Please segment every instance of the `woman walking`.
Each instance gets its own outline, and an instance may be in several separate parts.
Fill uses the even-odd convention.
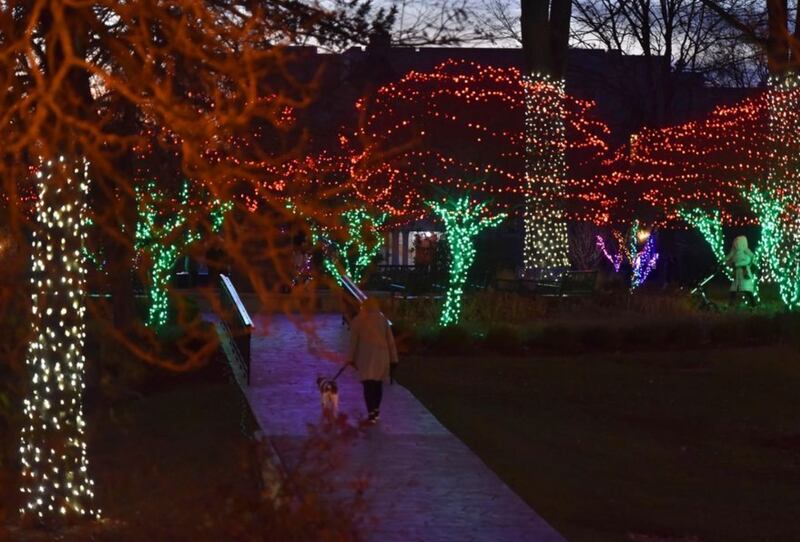
[[[392,366],[398,362],[397,352],[390,324],[381,311],[377,301],[373,298],[368,298],[362,303],[359,313],[351,322],[350,346],[348,359],[356,368],[363,386],[365,400],[369,421],[373,423],[379,421],[383,382],[389,379]]]
[[[733,267],[733,281],[730,290],[731,305],[738,304],[740,296],[744,295],[749,305],[755,305],[755,299],[754,293],[755,285],[755,279],[751,267],[754,261],[754,255],[748,246],[748,241],[746,236],[738,236],[733,241],[730,252],[726,259],[726,263]]]

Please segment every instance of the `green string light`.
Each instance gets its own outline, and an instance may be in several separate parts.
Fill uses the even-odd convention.
[[[733,279],[731,269],[725,264],[726,258],[722,220],[720,211],[716,209],[712,211],[708,212],[700,208],[694,208],[688,209],[682,208],[677,210],[678,216],[699,232],[708,244],[717,263],[724,271],[729,280]]]
[[[98,248],[97,255],[88,246],[84,245],[82,248],[82,253],[85,262],[90,263],[93,267],[99,271],[103,271],[106,263],[102,247]],[[93,222],[89,217],[84,217],[84,226],[87,231],[93,226]]]
[[[756,216],[761,227],[761,240],[754,253],[757,264],[761,264],[766,281],[777,283],[780,297],[786,309],[794,310],[800,306],[800,248],[798,236],[784,223],[787,209],[787,199],[776,194],[773,190],[752,185],[743,191],[743,196]]]
[[[334,254],[336,247],[328,228],[318,223],[310,217],[304,217],[300,209],[290,197],[286,199],[285,206],[293,215],[304,218],[308,226],[312,246],[321,247],[323,253],[322,262],[323,268],[337,283],[342,284],[342,273],[334,260]]]
[[[360,283],[363,278],[363,273],[379,252],[381,244],[381,237],[379,229],[385,222],[388,216],[385,212],[376,216],[371,215],[364,206],[344,211],[342,215],[347,228],[347,238],[341,245],[339,253],[344,262],[346,273],[355,283]]]
[[[462,299],[468,272],[474,261],[476,254],[475,239],[480,232],[486,229],[495,227],[505,219],[507,214],[503,213],[490,217],[484,216],[487,203],[473,204],[467,195],[460,198],[448,200],[442,203],[431,201],[425,202],[439,217],[443,221],[446,235],[451,252],[452,260],[449,276],[449,281],[444,304],[440,319],[440,325],[445,327],[459,322],[461,315]]]
[[[186,248],[200,239],[202,234],[198,230],[188,229],[181,235],[179,231],[186,223],[186,216],[183,211],[189,208],[189,182],[184,182],[180,192],[180,208],[172,213],[170,218],[164,219],[160,205],[165,198],[163,193],[157,190],[155,182],[151,181],[143,187],[136,187],[135,192],[139,213],[135,233],[135,247],[137,251],[147,252],[150,256],[152,264],[148,272],[148,296],[149,304],[146,325],[159,330],[167,324],[169,316],[169,306],[168,285],[172,270],[177,259]],[[232,202],[221,202],[216,199],[211,202],[209,221],[212,231],[219,231],[223,223],[226,214],[233,206]]]
[[[379,229],[387,220],[389,214],[383,213],[374,216],[364,207],[358,207],[345,210],[341,215],[347,234],[345,240],[337,242],[335,233],[332,228],[319,223],[312,219],[307,219],[312,245],[322,247],[324,252],[323,267],[332,278],[341,283],[343,272],[356,283],[360,283],[363,278],[363,272],[370,265],[380,249],[382,240]],[[302,216],[298,206],[288,198],[284,206],[296,216]]]

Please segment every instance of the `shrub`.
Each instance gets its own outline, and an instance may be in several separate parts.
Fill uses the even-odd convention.
[[[493,352],[498,352],[506,354],[520,354],[524,352],[524,343],[521,331],[519,327],[506,324],[499,324],[490,327],[483,341],[483,346],[487,349]]]
[[[435,328],[427,337],[433,341],[429,345],[435,352],[443,354],[462,355],[474,352],[475,342],[475,338],[463,325],[453,325],[442,328]]]

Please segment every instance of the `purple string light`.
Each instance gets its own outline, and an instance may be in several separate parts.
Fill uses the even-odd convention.
[[[646,280],[655,267],[658,259],[659,255],[655,250],[655,236],[651,235],[640,252],[634,258],[632,267],[633,273],[631,284],[631,288],[634,289],[642,285]]]
[[[603,254],[613,266],[615,272],[619,272],[621,265],[623,257],[622,253],[618,252],[614,257],[608,251],[604,240],[601,235],[596,235],[597,242],[597,246]]]

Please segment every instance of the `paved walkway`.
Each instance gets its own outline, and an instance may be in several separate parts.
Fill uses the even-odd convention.
[[[347,443],[338,478],[351,480],[363,476],[369,479],[366,496],[369,503],[369,515],[377,519],[377,524],[366,533],[368,542],[507,542],[564,542],[563,538],[548,525],[452,434],[405,388],[396,384],[385,387],[381,423],[367,428],[363,436]],[[317,335],[311,339],[286,316],[264,316],[256,317],[252,346],[251,383],[248,396],[260,424],[283,461],[289,464],[298,458],[300,445],[309,434],[309,426],[321,423],[321,411],[315,381],[318,375],[332,376],[338,368],[331,359],[343,352],[347,337],[338,315],[320,315],[307,324]],[[350,368],[339,379],[340,411],[356,421],[364,416],[361,386]]]

